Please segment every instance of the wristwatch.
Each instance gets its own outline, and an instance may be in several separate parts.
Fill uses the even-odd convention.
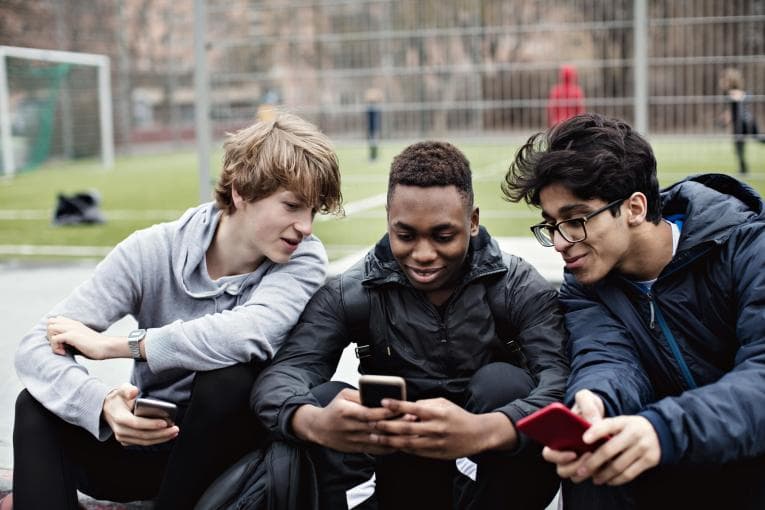
[[[146,329],[138,329],[131,331],[128,335],[128,347],[131,355],[133,359],[138,360],[142,360],[140,348],[140,343],[145,337],[147,333]]]

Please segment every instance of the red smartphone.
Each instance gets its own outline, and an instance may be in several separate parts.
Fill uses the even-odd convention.
[[[556,450],[563,451],[573,451],[580,454],[597,449],[605,440],[598,441],[592,444],[583,443],[582,434],[591,426],[589,422],[570,411],[565,405],[555,402],[523,418],[516,423],[517,429],[536,441]]]

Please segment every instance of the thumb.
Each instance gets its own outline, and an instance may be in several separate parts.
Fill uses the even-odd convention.
[[[138,396],[139,390],[136,386],[128,383],[125,383],[120,386],[119,391],[124,398],[129,401],[134,399]]]
[[[582,390],[576,394],[575,400],[583,418],[591,423],[594,423],[602,419],[602,413],[598,402],[599,398],[594,394],[587,390]]]

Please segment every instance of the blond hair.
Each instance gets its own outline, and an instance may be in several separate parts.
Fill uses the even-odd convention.
[[[728,67],[722,71],[720,79],[720,86],[723,90],[727,91],[735,89],[739,90],[743,89],[743,77],[741,72],[737,68]]]
[[[250,202],[267,197],[282,187],[293,192],[304,202],[322,213],[342,214],[342,199],[338,158],[330,141],[316,126],[295,115],[278,112],[273,119],[259,122],[230,134],[224,145],[224,159],[222,171],[215,188],[214,195],[218,208],[230,214],[235,210],[232,194],[232,188],[246,201]]]

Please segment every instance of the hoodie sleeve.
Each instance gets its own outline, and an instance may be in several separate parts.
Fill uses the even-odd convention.
[[[15,354],[15,367],[19,378],[31,395],[49,410],[67,422],[82,427],[102,441],[111,436],[111,431],[101,420],[103,402],[110,388],[99,379],[89,374],[88,370],[70,355],[61,356],[53,353],[46,335],[48,318],[60,315],[76,320],[97,331],[103,331],[117,320],[134,311],[141,298],[141,268],[137,257],[131,255],[136,252],[140,234],[133,234],[114,249],[96,268],[93,275],[43,317],[21,341]]]
[[[145,342],[146,356],[149,367],[154,373],[173,368],[183,368],[194,371],[207,371],[253,360],[269,360],[280,347],[288,333],[297,322],[306,304],[326,278],[327,257],[323,245],[315,236],[305,239],[287,264],[276,264],[262,279],[255,288],[246,302],[233,308],[186,321],[177,320],[162,327],[149,329]]]

